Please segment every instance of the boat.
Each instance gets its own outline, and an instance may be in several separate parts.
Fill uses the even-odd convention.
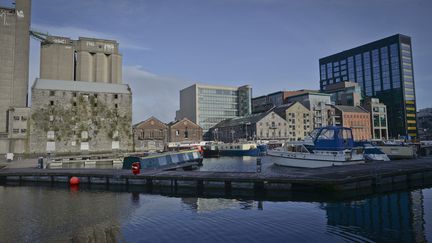
[[[390,161],[390,159],[386,153],[385,153],[379,148],[375,146],[368,144],[370,145],[364,145],[364,154],[365,160],[370,161]]]
[[[398,141],[373,141],[373,144],[388,156],[391,160],[400,159],[413,159],[417,157],[417,146]]]
[[[176,152],[160,153],[146,154],[138,155],[140,154],[131,155],[124,157],[122,169],[131,169],[133,162],[139,162],[141,167],[140,168],[144,170],[147,169],[159,168],[175,164],[180,164],[188,162],[196,162],[201,165],[203,157],[198,148],[193,150],[187,150]]]
[[[310,138],[304,141],[294,141],[286,144],[282,147],[268,150],[267,155],[271,156],[274,164],[284,166],[308,168],[315,168],[344,165],[360,164],[365,162],[364,156],[361,150],[354,149],[354,143],[351,129],[337,126],[325,126],[327,127],[318,128],[311,132]]]
[[[215,142],[209,142],[203,146],[203,157],[206,158],[216,157],[220,157],[219,146],[218,148],[219,143]]]
[[[260,147],[259,149],[256,143],[252,142],[244,142],[240,143],[226,143],[218,144],[219,152],[221,156],[258,156],[262,153]]]

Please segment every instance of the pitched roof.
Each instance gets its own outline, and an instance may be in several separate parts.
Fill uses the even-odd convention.
[[[32,89],[53,90],[72,91],[83,92],[106,93],[116,93],[131,94],[131,91],[128,84],[114,84],[110,83],[90,82],[83,81],[63,80],[40,79],[36,79],[35,83],[33,84]]]
[[[180,120],[176,120],[171,122],[167,124],[170,128],[171,127],[175,126],[181,122],[186,121],[198,127],[200,127],[200,126],[187,118],[184,118]]]
[[[352,112],[365,113],[369,113],[368,111],[363,108],[359,106],[350,106],[338,105],[334,105],[335,108],[343,112]]]
[[[134,125],[133,124],[133,128],[135,128],[152,120],[152,119],[164,125],[165,126],[167,126],[167,124],[166,124],[155,117],[153,116],[151,116],[151,117]]]
[[[237,117],[224,120],[220,122],[212,128],[223,127],[230,127],[235,126],[242,125],[247,123],[254,124],[256,123],[262,119],[266,116],[273,112],[274,111],[268,111],[266,112],[248,115],[241,117]]]

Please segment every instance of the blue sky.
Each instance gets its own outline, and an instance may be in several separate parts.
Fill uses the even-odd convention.
[[[164,121],[172,121],[178,108],[179,90],[196,82],[238,86],[246,84],[252,85],[254,97],[279,90],[319,89],[319,79],[318,59],[328,55],[398,33],[411,36],[413,44],[414,68],[418,104],[418,108],[432,107],[432,99],[427,97],[432,87],[432,27],[432,1],[408,0],[331,0],[323,1],[253,0],[129,0],[33,0],[32,28],[56,35],[63,35],[75,38],[80,36],[118,39],[123,57],[123,80],[132,86],[134,97],[134,123],[153,115]],[[39,42],[31,40],[31,80],[38,76]]]

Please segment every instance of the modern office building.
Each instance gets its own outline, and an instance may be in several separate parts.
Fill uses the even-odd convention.
[[[353,81],[359,84],[365,97],[377,97],[387,106],[388,112],[388,116],[389,136],[393,138],[401,136],[409,136],[413,138],[418,137],[416,118],[416,102],[412,55],[411,37],[398,34],[332,55],[319,59],[320,71],[320,89],[325,92],[327,86],[336,83],[347,81]]]
[[[12,152],[15,153],[22,153],[24,149],[28,132],[24,129],[20,129],[12,126],[10,117],[19,117],[25,121],[29,118],[24,114],[28,114],[27,102],[29,67],[29,32],[31,16],[31,0],[16,0],[14,5],[6,6],[0,6],[0,154]],[[13,120],[14,124],[18,121]],[[0,2],[2,5],[6,2]]]
[[[251,106],[252,88],[248,85],[237,87],[222,86],[199,84],[195,84],[180,91],[180,109],[176,113],[176,120],[180,120],[186,118],[202,127],[204,134],[204,139],[209,139],[210,137],[208,130],[220,122],[227,119],[251,114]]]

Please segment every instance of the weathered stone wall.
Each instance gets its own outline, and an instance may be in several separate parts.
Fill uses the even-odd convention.
[[[114,150],[131,151],[133,147],[131,121],[132,107],[132,94],[95,93],[64,91],[58,90],[32,89],[32,101],[30,127],[30,153],[46,153],[48,152],[60,154],[110,152]]]

